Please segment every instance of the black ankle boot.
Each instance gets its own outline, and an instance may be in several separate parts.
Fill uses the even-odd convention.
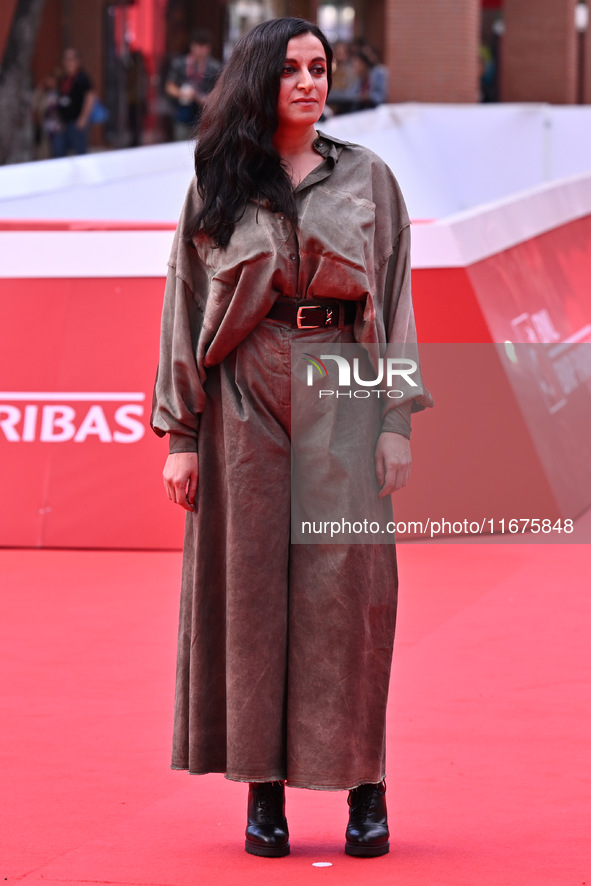
[[[280,857],[289,854],[290,850],[288,829],[285,813],[285,800],[284,783],[279,781],[249,784],[248,807],[245,848],[248,853],[259,856],[272,857]]]
[[[346,832],[345,852],[351,856],[372,857],[384,855],[389,852],[389,834],[385,796],[385,780],[377,784],[363,784],[349,792],[348,803],[350,808],[348,826]]]

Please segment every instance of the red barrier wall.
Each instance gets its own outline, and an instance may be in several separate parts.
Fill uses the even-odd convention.
[[[545,341],[555,349],[532,369],[530,358],[513,367],[502,349],[423,348],[424,376],[434,395],[437,408],[415,418],[413,437],[414,465],[411,486],[396,496],[397,519],[504,517],[574,517],[591,504],[591,419],[589,381],[583,372],[567,390],[559,369],[572,349],[591,340],[591,217],[587,215],[460,267],[428,267],[424,258],[412,272],[417,323],[422,342],[513,342],[534,347]],[[0,474],[3,507],[0,511],[0,544],[10,546],[179,548],[181,544],[183,513],[166,499],[160,478],[167,444],[153,435],[148,426],[152,383],[156,369],[163,276],[109,276],[110,254],[94,255],[95,265],[105,264],[105,276],[2,279],[0,322],[3,344],[0,359]],[[141,267],[149,257],[119,255],[117,267]],[[91,254],[93,241],[73,239]],[[101,249],[111,240],[97,239]],[[58,259],[67,268],[69,255]],[[30,257],[39,275],[35,254]]]
[[[178,548],[182,541],[182,515],[165,497],[160,474],[167,448],[148,428],[152,385],[157,364],[159,323],[163,286],[162,279],[106,279],[3,280],[1,329],[8,330],[1,353],[0,442],[3,507],[0,511],[0,544],[10,546]]]

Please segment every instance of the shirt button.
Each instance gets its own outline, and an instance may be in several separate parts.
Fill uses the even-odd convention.
[[[295,253],[291,252],[289,256],[290,260],[295,261],[297,257]]]

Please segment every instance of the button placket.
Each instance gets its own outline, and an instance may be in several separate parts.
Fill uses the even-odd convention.
[[[299,260],[299,247],[296,234],[293,229],[293,225],[290,225],[289,234],[284,243],[285,252],[283,253],[286,258],[285,272],[289,282],[289,286],[285,288],[285,293],[294,296],[297,292]]]

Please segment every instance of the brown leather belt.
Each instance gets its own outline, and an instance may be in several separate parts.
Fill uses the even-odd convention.
[[[354,322],[356,314],[357,302],[353,301],[325,300],[318,301],[312,300],[278,299],[268,313],[267,317],[299,329],[328,328],[341,328]]]

